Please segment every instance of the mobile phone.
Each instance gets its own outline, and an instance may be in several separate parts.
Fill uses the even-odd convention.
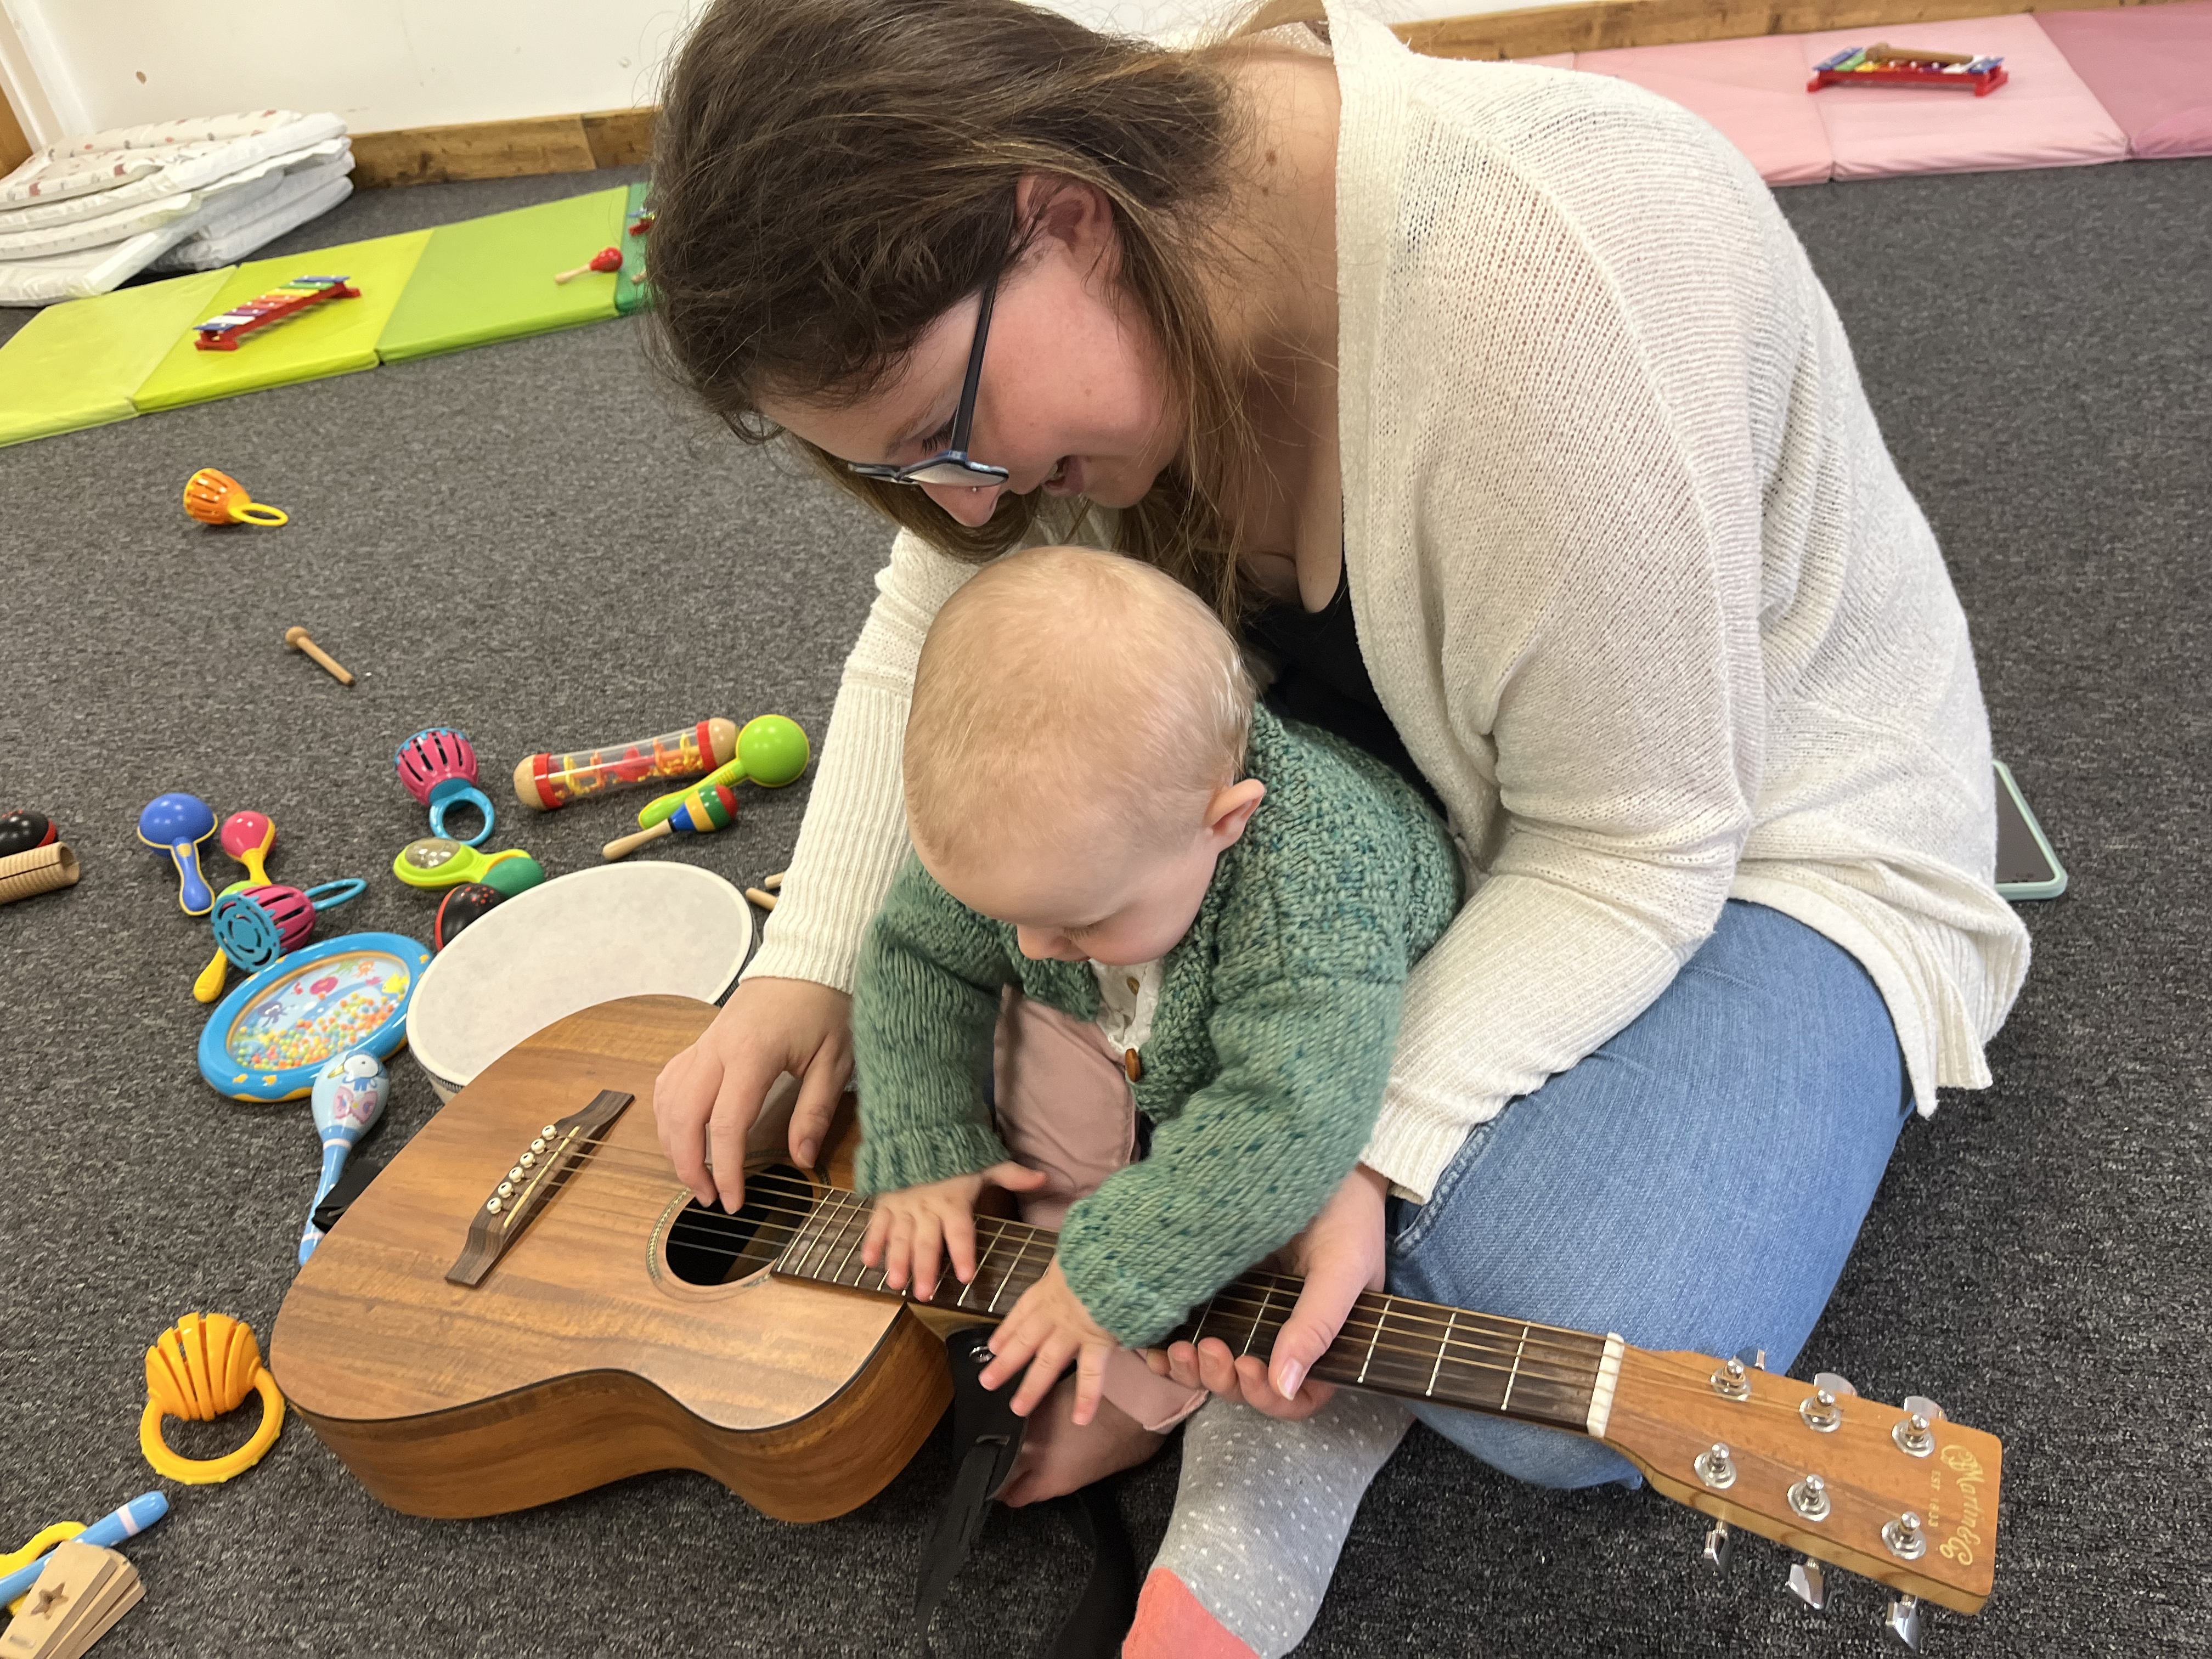
[[[2052,899],[2065,892],[2069,878],[2043,829],[2025,799],[2009,768],[2002,761],[1995,761],[1998,829],[1996,878],[1997,892],[2009,901]]]

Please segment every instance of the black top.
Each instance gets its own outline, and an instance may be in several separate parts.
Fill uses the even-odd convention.
[[[1316,726],[1354,744],[1398,772],[1441,812],[1443,805],[1413,760],[1378,696],[1360,652],[1346,573],[1341,573],[1334,597],[1322,611],[1309,611],[1297,601],[1268,601],[1246,614],[1244,637],[1278,672],[1263,700],[1277,715]]]

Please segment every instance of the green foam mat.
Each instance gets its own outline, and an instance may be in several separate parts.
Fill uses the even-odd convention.
[[[400,300],[375,346],[385,362],[398,362],[615,317],[618,276],[591,272],[556,285],[554,275],[584,264],[605,247],[623,244],[627,192],[620,186],[435,228]]]
[[[0,350],[0,446],[130,418],[137,411],[131,396],[171,349],[180,332],[214,312],[213,300],[235,268],[227,267],[50,306],[26,324]]]
[[[434,232],[422,230],[242,264],[211,299],[200,316],[190,319],[168,353],[134,395],[133,401],[143,413],[375,367],[379,361],[375,347]],[[241,339],[234,351],[199,350],[189,326],[303,275],[344,275],[360,292],[359,299],[330,301]]]
[[[647,257],[650,247],[650,233],[631,235],[628,228],[637,222],[644,210],[650,180],[640,180],[629,185],[623,218],[624,234],[620,243],[625,258],[614,289],[616,307],[624,316],[652,304],[653,296],[647,283]]]

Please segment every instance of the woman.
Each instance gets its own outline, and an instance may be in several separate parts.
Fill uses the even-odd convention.
[[[904,848],[897,755],[915,656],[932,613],[975,565],[1024,543],[1084,538],[1158,563],[1222,608],[1281,672],[1273,695],[1417,775],[1448,812],[1469,869],[1468,902],[1411,984],[1389,1100],[1364,1162],[1304,1238],[1309,1289],[1269,1363],[1180,1347],[1160,1363],[1228,1396],[1192,1422],[1178,1505],[1127,1652],[1285,1652],[1310,1623],[1361,1491],[1408,1420],[1400,1409],[1303,1382],[1364,1285],[1671,1346],[1792,1358],[1832,1289],[1908,1109],[1989,1079],[1983,1056],[2027,970],[2026,933],[1993,890],[1994,807],[1987,727],[1964,622],[1932,535],[1886,453],[1833,310],[1760,180],[1718,135],[1674,106],[1600,77],[1415,58],[1378,23],[1332,6],[1319,28],[1290,32],[1291,0],[1223,44],[1185,53],[1108,38],[1006,0],[723,0],[705,15],[673,72],[655,166],[659,338],[670,364],[741,435],[787,440],[826,476],[903,526],[842,687],[782,905],[729,1006],[657,1086],[662,1143],[687,1183],[734,1206],[744,1137],[780,1072],[801,1079],[791,1146],[810,1160],[850,1068],[846,991],[860,935]],[[1436,1429],[1499,1468],[1559,1487],[1638,1478],[1598,1443],[1465,1413],[1423,1410]]]

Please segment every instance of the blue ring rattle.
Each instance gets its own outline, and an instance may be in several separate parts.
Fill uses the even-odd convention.
[[[492,834],[495,817],[492,803],[477,786],[478,772],[475,751],[465,734],[454,728],[434,727],[419,732],[402,744],[395,752],[394,763],[401,782],[413,798],[429,809],[429,825],[434,835],[472,847],[482,845]],[[472,807],[482,816],[483,824],[474,836],[462,837],[447,829],[444,815],[455,803]]]

